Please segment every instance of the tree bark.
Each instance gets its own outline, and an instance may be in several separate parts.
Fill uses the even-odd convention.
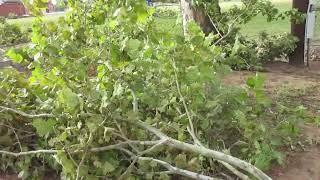
[[[306,22],[304,19],[303,23],[297,24],[293,21],[292,20],[291,27],[291,31],[292,35],[296,36],[299,40],[299,42],[297,42],[297,47],[294,52],[290,55],[289,59],[289,63],[292,65],[294,65],[299,66],[304,65],[304,61],[305,53],[304,55],[305,45],[305,28]],[[307,13],[308,8],[309,0],[293,0],[292,6],[293,8],[297,8],[299,12],[306,13]]]
[[[194,20],[194,16],[192,8],[191,0],[181,0],[180,2],[182,18],[183,28],[184,35],[186,36],[189,33],[187,32],[188,26],[187,27],[188,22],[189,22]]]
[[[184,35],[187,35],[188,28],[187,25],[190,21],[195,21],[202,29],[205,34],[209,34],[211,32],[215,32],[215,29],[210,19],[210,18],[204,9],[200,7],[196,7],[192,5],[192,0],[181,0],[180,3],[181,8],[183,25],[183,29]],[[217,9],[219,12],[216,12],[220,14],[220,8],[219,4],[217,2],[217,7],[214,9]]]

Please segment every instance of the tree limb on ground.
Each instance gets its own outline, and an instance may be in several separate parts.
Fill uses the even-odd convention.
[[[221,152],[212,150],[200,145],[196,144],[191,144],[177,140],[167,136],[159,130],[153,127],[142,121],[128,121],[124,120],[124,121],[135,124],[143,129],[152,133],[157,136],[161,140],[149,141],[126,141],[104,147],[100,147],[92,148],[87,151],[92,152],[98,152],[117,149],[120,149],[127,145],[131,144],[144,145],[151,145],[157,147],[161,145],[165,145],[179,150],[192,152],[196,154],[199,154],[206,157],[215,159],[215,160],[224,162],[225,167],[226,163],[230,165],[241,169],[251,174],[255,177],[261,180],[272,180],[267,175],[257,168],[251,164],[242,160]],[[61,150],[39,150],[23,152],[16,153],[12,152],[4,151],[0,151],[0,154],[4,154],[13,156],[17,157],[22,156],[43,153],[50,154],[54,154],[65,150]],[[54,117],[54,115],[48,114],[32,115],[19,111],[10,108],[6,108],[10,111],[27,117]],[[83,150],[79,150],[71,153],[76,153],[83,152]],[[6,107],[0,106],[0,108],[4,109]]]

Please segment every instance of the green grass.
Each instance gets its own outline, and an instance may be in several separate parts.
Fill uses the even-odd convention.
[[[260,32],[264,31],[271,34],[276,34],[286,32],[290,32],[290,23],[289,19],[281,20],[277,21],[267,22],[266,18],[261,15],[259,15],[251,20],[250,22],[242,26],[241,27],[241,33],[245,35],[252,36],[257,36]],[[177,27],[175,18],[158,18],[156,19],[157,23],[157,28],[158,28],[164,31],[170,31],[168,32],[178,33],[182,32],[181,27]],[[272,0],[272,1],[278,9],[282,12],[291,9],[292,0]],[[222,10],[226,10],[231,8],[233,6],[241,6],[241,1],[239,0],[233,0],[231,1],[221,2],[220,4],[222,8]]]
[[[314,38],[314,39],[318,42],[314,43],[320,45],[320,12],[318,12],[317,15],[315,31]]]
[[[251,36],[255,36],[259,34],[260,32],[264,31],[271,34],[276,34],[286,32],[290,32],[290,21],[289,19],[267,22],[266,18],[261,15],[259,15],[251,20],[250,22],[245,25],[241,27],[241,32],[246,35]],[[292,1],[290,0],[273,0],[273,2],[280,12],[283,12],[291,9],[292,5],[291,7]]]
[[[266,18],[260,15],[251,20],[250,22],[246,24],[241,27],[241,32],[246,35],[251,36],[257,36],[260,32],[264,31],[271,34],[274,34],[286,32],[290,32],[290,23],[289,19],[276,21],[267,22]],[[168,31],[174,33],[182,33],[181,25],[176,25],[176,18],[156,18],[156,26],[159,30]],[[18,24],[24,29],[31,27],[32,23],[32,17],[29,18],[13,19],[7,21],[10,23]],[[292,0],[272,0],[278,9],[283,12],[283,11],[290,10],[292,2]],[[240,6],[241,4],[240,0],[230,0],[232,1],[221,2],[221,6],[223,10],[227,10],[233,6]],[[58,15],[54,15],[46,16],[45,19],[47,21],[55,21],[64,14],[60,14]],[[316,32],[316,36],[320,37],[320,19],[318,18],[317,28]],[[175,8],[179,8],[178,6],[174,7]]]
[[[26,18],[12,19],[7,20],[8,22],[8,23],[12,24],[16,24],[20,26],[24,30],[32,27],[32,22],[34,18],[35,17],[24,17]],[[59,14],[55,15],[49,15],[44,18],[46,22],[53,21],[57,21],[59,17],[65,16],[63,15],[65,14]]]
[[[177,25],[177,19],[175,18],[161,18],[157,17],[155,18],[156,26],[157,30],[164,32],[171,32],[173,34],[183,34],[183,32],[181,24],[182,23],[178,23]]]

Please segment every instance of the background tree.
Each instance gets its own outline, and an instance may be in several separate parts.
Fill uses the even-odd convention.
[[[290,56],[290,58],[289,63],[293,65],[304,65],[304,60],[305,54],[304,49],[305,51],[305,28],[306,22],[305,20],[301,22],[297,22],[293,20],[291,26],[291,32],[294,36],[298,37],[299,41],[297,42],[297,46],[295,50]],[[303,13],[307,13],[309,2],[309,0],[293,0],[292,4],[294,9],[295,8],[298,9],[299,12]]]

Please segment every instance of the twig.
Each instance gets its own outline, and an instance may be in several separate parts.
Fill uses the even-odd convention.
[[[131,88],[130,91],[133,98],[132,104],[133,106],[133,112],[138,112],[138,101],[136,96],[133,90]]]
[[[233,29],[234,24],[238,21],[237,20],[245,13],[242,13],[234,19],[229,25],[227,34],[226,34],[223,36],[218,40],[213,44],[216,45],[217,45],[230,35]]]
[[[80,170],[82,169],[80,169],[83,164],[86,157],[88,151],[88,147],[90,143],[92,140],[92,133],[90,133],[88,140],[86,144],[86,145],[85,149],[84,154],[77,168],[76,179],[77,180],[81,179],[80,178]]]
[[[224,36],[220,33],[220,32],[218,28],[214,22],[213,21],[211,17],[208,12],[206,13],[211,23],[214,27],[221,38]]]
[[[138,157],[139,160],[144,161],[152,161],[157,163],[166,168],[171,172],[175,174],[176,174],[190,178],[194,179],[203,180],[220,180],[220,179],[207,176],[201,174],[186,170],[175,167],[168,163],[164,161],[161,161],[161,160],[148,157]]]
[[[186,103],[185,100],[184,96],[182,94],[180,87],[179,80],[178,82],[177,68],[174,60],[172,60],[172,63],[175,76],[173,77],[175,77],[175,81],[178,93],[182,102],[188,118],[189,122],[188,132],[189,132],[193,139],[196,144],[201,145],[201,143],[196,136],[193,124],[193,121],[189,111]]]
[[[260,170],[254,166],[247,162],[224,153],[217,151],[209,149],[201,145],[201,143],[197,144],[191,144],[180,141],[167,136],[159,130],[151,126],[144,122],[139,120],[135,121],[129,121],[125,119],[124,121],[134,124],[152,133],[160,138],[160,140],[152,141],[134,141],[130,140],[107,146],[103,147],[98,147],[89,149],[88,151],[93,152],[98,152],[117,149],[123,151],[132,156],[136,156],[132,152],[122,147],[130,144],[143,145],[152,145],[163,144],[173,148],[178,149],[183,151],[187,151],[220,161],[224,162],[241,169],[251,174],[257,178],[263,180],[271,180],[271,178],[269,177]],[[37,150],[17,153],[13,152],[5,151],[0,150],[0,154],[8,155],[16,157],[28,155],[39,154],[55,154],[61,151],[66,151],[64,150]],[[40,115],[30,115],[20,111],[15,110],[10,108],[5,109],[16,113],[21,114],[27,117],[54,117],[50,114]],[[73,154],[77,153],[84,152],[84,150],[77,150],[78,151],[69,152]],[[179,174],[179,169],[170,169]],[[162,164],[170,168],[172,168],[170,164]],[[191,175],[198,175],[197,173],[191,172]],[[193,126],[191,119],[188,120],[191,122],[190,126]],[[187,112],[186,104],[183,100]],[[152,149],[156,146],[149,148]],[[177,73],[175,73],[175,74],[177,78]],[[1,105],[0,108],[4,108]],[[188,175],[190,175],[188,170]],[[157,161],[161,164],[161,162]],[[179,83],[176,84],[179,85]]]
[[[35,133],[33,132],[28,131],[16,128],[13,127],[5,124],[0,124],[0,126],[4,126],[5,127],[15,129],[13,130],[24,132],[29,134],[30,135],[35,135]]]
[[[134,165],[137,161],[139,157],[143,156],[143,155],[151,152],[157,148],[158,147],[164,144],[166,140],[159,140],[161,141],[150,148],[144,151],[140,152],[138,152],[138,156],[135,157],[133,161],[127,169],[118,179],[120,180],[125,179],[125,178],[131,171]],[[132,154],[131,155],[132,157]]]
[[[10,123],[9,127],[13,132],[14,133],[16,138],[21,152],[23,151],[22,148],[21,141],[20,143],[19,137],[15,130]]]
[[[93,152],[98,152],[110,150],[118,149],[124,146],[130,144],[128,143],[143,145],[154,145],[159,143],[161,141],[157,140],[159,141],[130,141],[120,142],[120,143],[102,147],[94,148],[89,149],[88,151]],[[65,151],[64,149],[60,150],[57,150],[53,149],[51,150],[38,150],[21,152],[17,153],[13,152],[0,150],[0,154],[3,154],[12,156],[17,157],[29,155],[38,154],[55,154],[59,152],[60,151]],[[79,153],[84,151],[82,150],[78,150],[76,151],[70,152],[70,154],[74,154]]]
[[[0,154],[10,155],[11,156],[18,157],[27,155],[40,154],[55,154],[59,151],[57,150],[41,150],[29,151],[16,153],[7,151],[4,151],[0,150]]]
[[[141,121],[135,121],[134,123],[148,131],[152,132],[153,133],[161,139],[167,139],[166,144],[170,147],[184,151],[187,151],[202,155],[206,157],[207,157],[222,161],[246,171],[247,172],[251,174],[257,178],[263,180],[273,180],[260,170],[251,164],[247,162],[237,158],[224,153],[206,148],[202,146],[186,143],[169,137],[164,134],[157,129]]]
[[[122,180],[126,179],[126,176],[131,172],[133,167],[138,160],[138,156],[137,158],[134,158],[134,159],[127,169],[118,179],[118,180]]]
[[[229,25],[228,31],[227,34],[226,34],[223,36],[218,40],[213,44],[216,45],[217,45],[230,35],[232,31],[232,25]]]
[[[123,132],[119,123],[114,119],[115,120],[113,120],[117,127],[120,133],[121,134],[118,134],[116,135],[126,140],[127,142],[129,140]],[[137,148],[133,145],[129,143],[129,146],[134,150],[137,152],[138,152],[138,148]]]
[[[217,161],[220,163],[224,166],[234,174],[240,178],[240,179],[245,180],[249,180],[250,178],[246,175],[239,171],[235,168],[229,164],[223,161]]]
[[[18,114],[24,117],[31,118],[54,118],[55,116],[51,114],[39,114],[33,115],[25,113],[25,112],[10,108],[2,106],[0,106],[0,109],[2,109],[6,111],[12,112],[13,113]]]
[[[157,148],[165,144],[167,140],[168,139],[163,139],[162,141],[161,139],[159,143],[154,145],[150,148],[146,150],[139,153],[140,157],[141,156],[145,154],[147,154],[153,151]]]

